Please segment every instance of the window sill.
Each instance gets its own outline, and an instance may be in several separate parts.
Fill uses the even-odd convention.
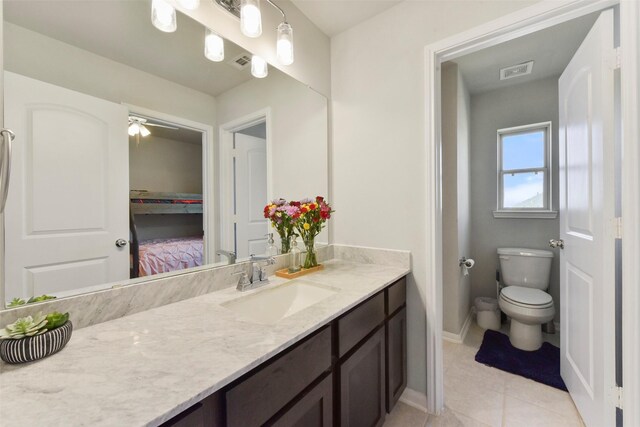
[[[533,219],[553,219],[557,218],[558,211],[525,211],[497,210],[493,212],[494,218],[510,218]]]

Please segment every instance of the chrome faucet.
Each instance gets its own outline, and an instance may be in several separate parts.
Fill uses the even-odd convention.
[[[252,273],[250,278],[245,270],[232,274],[240,276],[236,289],[242,292],[260,287],[269,283],[268,276],[266,270],[266,266],[275,264],[276,261],[274,257],[259,256],[251,255],[250,262],[251,260]],[[266,264],[261,265],[262,262]]]
[[[269,282],[267,273],[265,269],[267,265],[272,265],[276,263],[275,258],[271,256],[256,256],[252,254],[250,260],[252,263],[252,274],[251,283],[259,286],[265,284]],[[265,265],[260,265],[261,262],[265,262]]]
[[[235,264],[236,260],[236,253],[231,251],[222,250],[218,250],[215,254],[220,255],[227,257],[229,265],[234,264]]]

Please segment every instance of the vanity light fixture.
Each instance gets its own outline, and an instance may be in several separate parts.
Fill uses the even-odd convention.
[[[278,25],[277,32],[277,43],[276,47],[277,52],[277,56],[280,62],[284,65],[289,65],[294,62],[293,39],[293,31],[292,26],[285,21]]]
[[[260,5],[260,0],[241,0],[240,11],[240,20],[241,30],[244,35],[248,37],[255,38],[259,37],[262,33],[262,29]]]
[[[187,10],[194,10],[198,8],[200,4],[200,0],[178,0],[178,4],[182,7]]]
[[[227,11],[240,19],[241,30],[244,35],[252,38],[259,37],[262,33],[262,28],[260,6],[260,0],[213,0],[220,6]],[[287,21],[285,11],[271,0],[264,0],[278,10],[281,14],[283,19],[277,28],[276,51],[278,60],[284,65],[291,65],[294,61],[293,32],[292,26]]]
[[[205,35],[205,43],[204,54],[206,58],[214,62],[220,62],[224,60],[224,41],[221,36],[220,36],[208,28],[206,28]]]
[[[254,77],[259,78],[263,78],[267,77],[268,73],[268,66],[266,61],[261,57],[257,55],[253,55],[251,61],[251,73]]]
[[[174,32],[177,28],[175,8],[165,0],[152,0],[151,16],[152,24],[158,29],[164,32]]]

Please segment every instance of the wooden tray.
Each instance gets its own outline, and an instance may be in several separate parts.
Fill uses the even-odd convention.
[[[320,264],[316,266],[308,269],[302,268],[299,272],[293,273],[289,273],[287,268],[282,269],[275,272],[276,276],[288,279],[293,279],[299,277],[318,271],[323,270],[324,266]]]

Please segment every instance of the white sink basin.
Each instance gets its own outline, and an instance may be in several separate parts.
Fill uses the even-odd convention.
[[[301,280],[293,280],[287,283],[249,295],[232,300],[220,305],[254,321],[263,324],[274,324],[282,319],[330,297],[339,291],[338,289]]]

